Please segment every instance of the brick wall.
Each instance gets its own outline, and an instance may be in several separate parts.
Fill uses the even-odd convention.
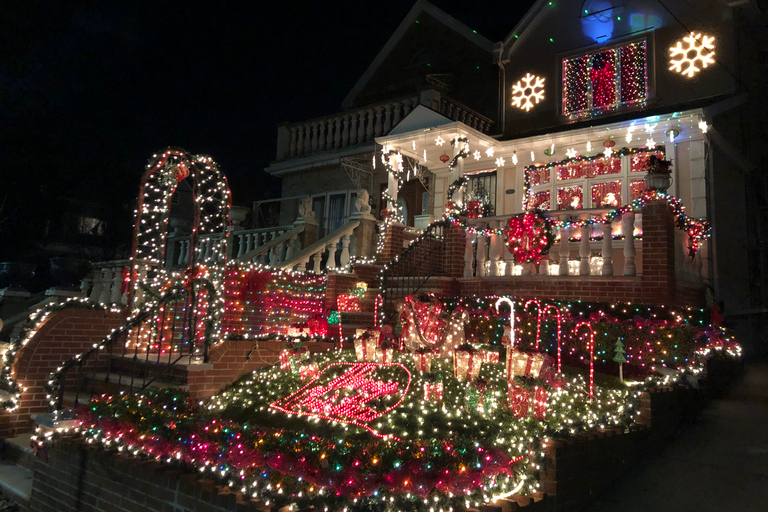
[[[242,512],[268,510],[263,503],[248,501],[239,493],[222,486],[216,486],[212,480],[203,479],[197,474],[171,468],[156,462],[145,461],[86,445],[79,441],[65,438],[59,441],[55,449],[48,451],[46,458],[35,458],[33,484],[29,505],[30,512],[59,512],[82,511],[119,512]]]
[[[643,253],[642,267],[643,285],[643,302],[658,304],[674,304],[676,289],[674,251],[675,238],[673,220],[671,208],[666,201],[654,201],[646,204],[642,211],[643,219],[643,239],[642,243]]]
[[[14,411],[0,413],[0,437],[12,437],[31,428],[30,415],[48,412],[48,408],[44,386],[47,382],[49,374],[64,362],[89,349],[96,343],[101,342],[108,334],[122,323],[123,315],[97,310],[71,308],[52,313],[27,344],[18,351],[12,369],[12,374],[25,389],[21,396],[19,407]]]
[[[393,224],[395,225],[389,225],[386,230],[383,248],[379,258],[380,263],[387,263],[403,252],[404,232],[404,225]]]
[[[450,226],[445,231],[445,271],[446,275],[457,278],[463,277],[464,273],[465,262],[464,258],[466,245],[466,234],[464,230],[458,227]]]

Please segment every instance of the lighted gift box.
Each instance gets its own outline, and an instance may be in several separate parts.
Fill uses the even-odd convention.
[[[308,359],[309,355],[308,351],[306,347],[300,348],[292,348],[281,351],[280,356],[280,366],[282,370],[286,370],[290,369],[294,373],[298,373],[298,362]]]
[[[375,361],[375,351],[377,347],[377,340],[370,338],[356,338],[354,341],[356,356],[358,361]]]
[[[454,354],[454,373],[456,378],[460,380],[474,380],[479,374],[483,360],[476,351],[456,350]]]
[[[500,357],[498,352],[491,350],[479,350],[478,353],[482,359],[484,363],[499,363]]]
[[[491,403],[492,391],[487,382],[479,383],[476,378],[467,388],[465,395],[465,407],[468,412],[472,413],[476,412],[482,415],[491,408]]]
[[[443,398],[443,382],[424,382],[424,401],[435,402],[442,402]]]
[[[417,370],[421,372],[431,372],[431,364],[433,356],[432,352],[425,352],[421,353],[417,352],[412,353],[413,360]]]
[[[361,311],[360,304],[360,298],[354,295],[337,295],[337,307],[340,312],[357,312]]]
[[[536,419],[541,420],[545,419],[546,413],[548,394],[547,390],[541,386],[535,386],[531,388],[526,388],[510,381],[508,391],[508,404],[510,411],[515,418],[524,419],[532,415]]]
[[[374,348],[375,358],[375,362],[382,364],[392,363],[393,359],[394,349],[392,348]]]
[[[319,372],[319,368],[317,363],[312,363],[308,365],[303,365],[299,367],[299,375],[301,380],[304,381],[310,380],[316,377]]]
[[[553,359],[544,353],[534,352],[522,352],[511,347],[507,348],[506,375],[507,379],[510,380],[517,376],[527,376],[537,378],[554,377],[554,373],[555,363]]]

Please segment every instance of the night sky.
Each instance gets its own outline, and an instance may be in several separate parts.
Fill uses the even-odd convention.
[[[279,183],[261,171],[275,156],[276,125],[339,112],[341,102],[412,7],[414,1],[400,0],[379,3],[343,1],[326,2],[104,1],[58,1],[28,0],[4,2],[0,27],[0,235],[6,248],[25,233],[17,228],[36,215],[28,209],[53,204],[56,197],[109,198],[111,223],[131,225],[130,203],[137,194],[139,178],[150,155],[168,146],[181,146],[193,154],[210,154],[229,178],[235,204],[250,205],[254,199],[279,196]],[[509,33],[533,1],[487,1],[480,10],[477,3],[436,0],[432,3],[495,42]]]

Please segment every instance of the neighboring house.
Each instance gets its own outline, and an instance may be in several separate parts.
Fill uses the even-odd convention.
[[[704,1],[588,0],[581,2],[538,1],[502,41],[494,44],[427,2],[419,0],[346,98],[338,114],[279,127],[277,157],[266,170],[283,179],[283,198],[314,197],[313,208],[323,234],[343,225],[351,213],[356,191],[363,187],[371,193],[374,214],[385,208],[381,195],[386,189],[403,213],[406,225],[421,227],[444,212],[449,184],[462,175],[470,177],[464,200],[478,199],[491,204],[493,217],[479,228],[502,228],[507,217],[533,207],[551,211],[549,219],[582,219],[601,215],[642,195],[646,161],[651,154],[674,161],[670,193],[681,201],[690,216],[713,223],[712,237],[693,255],[688,232],[675,233],[674,266],[678,281],[709,289],[708,299],[724,299],[728,313],[736,315],[767,304],[765,248],[754,240],[765,227],[748,219],[748,208],[765,207],[765,195],[746,188],[747,180],[764,187],[765,179],[754,171],[766,153],[757,137],[764,117],[759,89],[762,68],[758,68],[763,11],[753,2]],[[570,229],[571,244],[553,246],[551,259],[591,258],[610,249],[614,276],[633,275],[631,257],[642,274],[643,244],[627,249],[624,241],[601,242],[603,232],[596,226],[590,230]],[[497,248],[497,240],[473,237],[479,247],[464,277],[510,275],[519,272]],[[399,186],[381,162],[382,146],[403,156],[403,183]],[[466,143],[470,153],[452,168],[447,164]],[[690,304],[705,306],[704,293],[697,294]],[[633,232],[643,233],[639,210]],[[621,222],[613,223],[614,238],[622,232]],[[295,211],[283,211],[284,220],[295,218]],[[593,242],[577,242],[586,234]],[[463,139],[452,148],[451,139]],[[585,276],[584,263],[577,272]]]

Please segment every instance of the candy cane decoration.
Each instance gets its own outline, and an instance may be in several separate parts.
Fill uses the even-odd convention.
[[[535,350],[539,351],[540,341],[541,323],[542,317],[544,312],[542,311],[541,304],[537,299],[531,299],[526,302],[524,306],[524,311],[527,311],[528,305],[534,303],[537,307],[537,314],[538,312],[537,321],[537,328],[536,337]]]
[[[379,304],[381,304],[381,308],[383,313],[383,298],[381,294],[378,294],[374,302],[374,317],[375,327],[378,328],[380,327],[379,322],[378,312],[379,308]]]
[[[589,344],[590,354],[590,363],[589,386],[589,390],[590,398],[594,397],[593,396],[594,376],[594,360],[593,356],[594,350],[594,332],[590,323],[585,321],[579,323],[575,326],[574,333],[577,335],[579,328],[583,326],[589,328],[590,338]]]
[[[514,317],[514,302],[510,298],[506,297],[501,297],[496,301],[495,306],[496,310],[500,312],[499,307],[501,303],[508,303],[511,309],[510,314],[510,325],[511,329],[510,336],[511,337],[510,344],[513,348],[515,344]]]
[[[562,317],[561,312],[559,308],[553,305],[549,305],[544,308],[544,314],[546,315],[550,310],[554,310],[557,321],[557,357],[558,373],[562,373],[561,358],[561,325]]]

